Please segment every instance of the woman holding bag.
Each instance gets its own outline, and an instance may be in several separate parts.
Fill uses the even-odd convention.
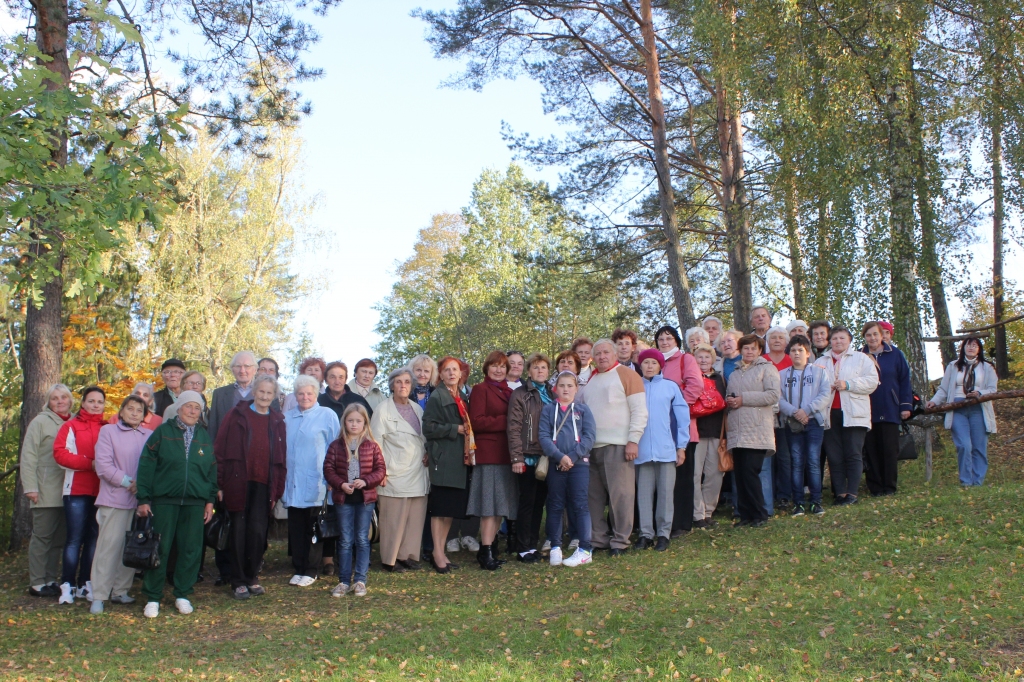
[[[699,398],[690,409],[691,416],[695,418],[699,439],[694,450],[694,487],[693,528],[705,529],[714,525],[712,517],[718,503],[725,471],[721,471],[718,451],[724,428],[726,383],[721,373],[714,368],[718,355],[710,345],[700,344],[694,351],[694,356],[703,376],[704,388]]]

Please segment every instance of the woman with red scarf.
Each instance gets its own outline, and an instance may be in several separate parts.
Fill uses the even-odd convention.
[[[508,445],[507,416],[512,390],[505,381],[510,363],[502,351],[492,351],[483,363],[484,381],[473,387],[469,402],[469,415],[474,427],[477,447],[476,462],[470,487],[468,514],[480,518],[481,546],[476,558],[483,570],[495,570],[505,562],[496,558],[493,544],[503,517],[512,522],[517,518],[518,490]],[[514,465],[520,474],[525,469],[522,463]]]
[[[428,498],[428,513],[433,544],[430,560],[436,571],[443,574],[459,567],[445,556],[445,545],[453,518],[466,519],[467,515],[469,480],[476,446],[473,439],[473,432],[466,403],[460,391],[462,373],[459,360],[450,356],[442,359],[437,365],[441,382],[431,393],[423,413],[422,432],[426,440],[425,464],[428,468],[431,486]]]

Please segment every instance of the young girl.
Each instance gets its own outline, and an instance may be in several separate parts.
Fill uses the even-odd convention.
[[[596,424],[591,410],[584,404],[575,402],[578,385],[577,375],[570,371],[562,371],[556,378],[556,402],[545,405],[541,412],[538,438],[543,452],[549,459],[547,513],[546,531],[551,544],[550,565],[578,566],[592,562],[591,521],[587,499],[589,484],[589,457],[596,435]],[[575,553],[563,561],[561,550],[563,511],[568,503],[575,512],[575,525],[580,544]]]
[[[376,487],[382,485],[386,477],[386,468],[381,449],[373,438],[366,409],[360,404],[351,404],[345,410],[342,417],[343,435],[329,446],[324,463],[324,475],[333,493],[334,508],[342,531],[337,550],[337,559],[339,583],[332,593],[333,598],[344,596],[352,588],[356,596],[366,596],[366,581],[370,560],[370,548],[369,533],[373,509],[377,499]],[[353,544],[355,548],[354,577],[352,553]]]

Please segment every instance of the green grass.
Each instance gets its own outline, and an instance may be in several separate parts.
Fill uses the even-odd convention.
[[[286,585],[290,573],[282,544],[276,542],[268,559],[267,596],[233,603],[225,589],[200,584],[192,616],[179,616],[167,602],[158,620],[143,619],[140,606],[109,607],[106,615],[91,618],[84,602],[63,608],[25,595],[24,554],[0,558],[0,676],[9,679],[207,679],[500,680],[649,679],[807,680],[908,679],[979,680],[1015,678],[1024,664],[1024,592],[1019,469],[1016,459],[997,462],[990,488],[961,492],[950,456],[941,455],[932,485],[923,484],[923,461],[903,464],[900,496],[827,512],[824,517],[775,518],[765,530],[731,530],[724,516],[718,529],[681,538],[665,553],[647,552],[612,561],[603,553],[593,565],[575,570],[510,563],[493,575],[476,569],[467,553],[456,556],[464,568],[449,575],[371,573],[368,598],[331,599],[329,578],[305,590]]]

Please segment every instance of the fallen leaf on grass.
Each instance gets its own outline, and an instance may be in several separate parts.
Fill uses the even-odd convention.
[[[827,638],[827,637],[835,632],[835,628],[830,625],[819,631],[819,635],[823,638]]]

